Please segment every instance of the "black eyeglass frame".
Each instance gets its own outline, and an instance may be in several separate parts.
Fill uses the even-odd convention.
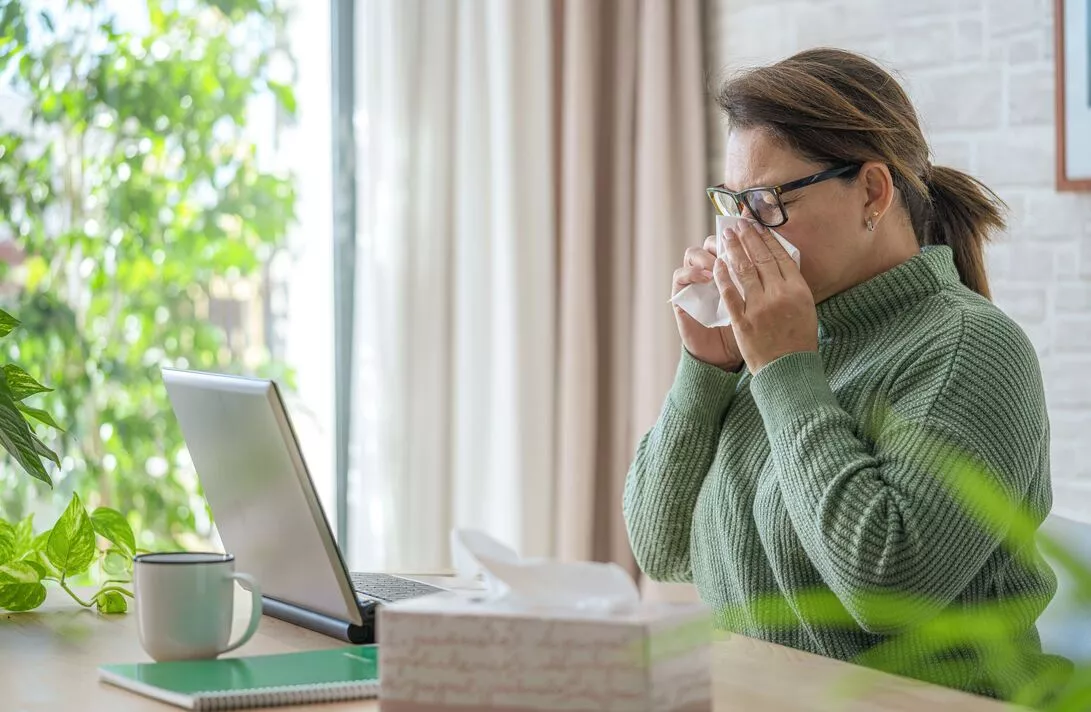
[[[834,178],[846,175],[861,168],[863,164],[847,164],[824,170],[806,177],[775,186],[750,188],[742,191],[732,191],[727,189],[724,184],[709,187],[706,191],[709,198],[719,213],[725,216],[714,196],[721,194],[728,196],[735,204],[739,215],[743,214],[745,208],[749,208],[751,214],[755,220],[766,227],[773,228],[783,225],[788,221],[787,211],[781,199],[782,194],[794,191]],[[777,206],[783,219],[773,225],[760,218],[759,211],[752,206],[746,196],[764,192],[771,192],[777,200]]]

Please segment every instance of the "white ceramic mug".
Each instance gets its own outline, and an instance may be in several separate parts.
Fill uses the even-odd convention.
[[[212,658],[241,646],[251,638],[258,628],[262,614],[261,593],[258,583],[249,575],[235,572],[235,561],[233,555],[188,552],[142,554],[134,558],[135,605],[140,641],[146,652],[156,661]],[[229,643],[232,624],[234,595],[233,582],[239,580],[252,595],[252,609],[248,627],[239,640]]]

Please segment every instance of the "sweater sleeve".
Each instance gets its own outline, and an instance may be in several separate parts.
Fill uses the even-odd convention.
[[[640,442],[625,483],[623,507],[630,542],[639,566],[652,580],[686,582],[692,581],[690,557],[690,536],[693,514],[700,488],[713,462],[724,417],[734,396],[739,375],[729,373],[699,361],[683,350],[674,382],[655,426]]]
[[[965,492],[975,483],[990,495],[1003,495],[1007,502],[1021,503],[1032,485],[1048,477],[1048,424],[1040,375],[1034,350],[1019,328],[1001,318],[962,320],[956,345],[926,354],[915,367],[895,379],[890,398],[865,425],[858,423],[842,408],[826,380],[820,355],[814,352],[789,354],[766,366],[754,378],[750,388],[762,416],[788,515],[811,561],[854,619],[868,632],[892,633],[927,619],[960,595],[1004,538],[1014,513],[985,507]],[[885,595],[898,597],[894,614],[867,603]]]

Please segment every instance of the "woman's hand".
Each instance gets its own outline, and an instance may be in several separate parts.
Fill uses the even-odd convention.
[[[793,260],[767,228],[756,223],[740,220],[727,233],[727,261],[716,259],[714,277],[730,316],[740,352],[752,374],[778,358],[791,353],[817,350],[817,314],[812,293]]]
[[[737,371],[743,362],[732,327],[707,328],[675,304],[676,323],[684,346],[690,354],[699,360],[729,371]],[[707,283],[713,280],[713,270],[716,259],[716,236],[709,236],[702,246],[687,249],[682,267],[675,271],[673,280],[672,297],[687,285]]]

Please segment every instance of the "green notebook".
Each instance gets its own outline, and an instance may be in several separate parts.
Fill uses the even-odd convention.
[[[378,650],[377,646],[350,646],[326,650],[211,660],[180,661],[157,663],[105,665],[99,668],[99,680],[187,709],[196,710],[222,710],[360,699],[379,696]]]

